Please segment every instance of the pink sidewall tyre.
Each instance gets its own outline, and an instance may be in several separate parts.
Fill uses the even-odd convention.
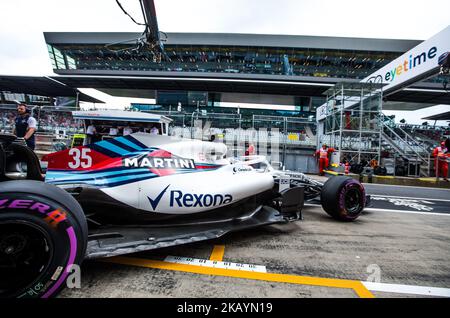
[[[342,221],[354,221],[360,216],[366,204],[366,197],[365,190],[362,184],[358,181],[349,177],[341,176],[336,176],[327,180],[321,192],[321,201],[323,209],[331,216],[336,219]]]
[[[54,186],[37,181],[22,180],[24,181],[12,181],[0,183],[0,268],[0,297],[17,298],[46,298],[53,297],[66,286],[66,280],[73,270],[73,265],[80,265],[86,252],[88,230],[85,216],[81,207],[75,199],[65,191]]]

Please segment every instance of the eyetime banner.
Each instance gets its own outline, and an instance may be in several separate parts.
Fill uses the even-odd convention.
[[[361,81],[362,83],[369,82],[385,84],[383,88],[383,94],[388,95],[393,93],[414,83],[422,80],[434,75],[437,75],[440,69],[439,60],[444,60],[445,55],[450,51],[450,26],[447,26],[444,30],[405,53],[390,63],[367,77]],[[316,120],[321,121],[327,116],[328,112],[327,105],[325,104],[317,108],[316,113]],[[351,107],[353,103],[346,103],[345,108]]]
[[[391,93],[398,89],[404,87],[438,73],[440,68],[439,62],[439,57],[450,51],[450,25],[443,30],[428,40],[423,42],[379,70],[365,78],[362,82],[373,82],[386,84],[383,89],[384,92]]]

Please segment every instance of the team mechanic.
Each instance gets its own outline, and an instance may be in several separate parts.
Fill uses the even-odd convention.
[[[448,178],[448,164],[446,161],[446,157],[450,156],[449,155],[449,151],[450,151],[446,145],[450,143],[449,141],[442,141],[440,145],[433,150],[432,157],[434,157],[435,158],[436,176],[438,178],[442,176],[444,181],[449,181]]]
[[[319,175],[322,176],[324,175],[324,170],[328,168],[329,164],[329,160],[328,155],[336,151],[335,150],[334,148],[330,148],[325,144],[324,143],[320,149],[316,151],[314,155],[318,158],[319,166]]]
[[[33,150],[35,149],[35,134],[37,126],[37,122],[35,118],[31,116],[30,111],[24,103],[17,104],[17,109],[18,115],[15,120],[15,128],[13,134],[20,138],[24,138],[25,141],[28,147]]]

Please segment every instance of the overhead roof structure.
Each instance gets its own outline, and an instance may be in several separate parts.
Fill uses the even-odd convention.
[[[431,116],[429,116],[421,119],[430,120],[446,121],[450,121],[450,111],[443,113]]]
[[[286,35],[254,34],[222,33],[167,33],[167,39],[164,45],[198,45],[211,46],[272,47],[307,48],[341,50],[354,50],[403,53],[423,42],[418,40],[380,39],[340,37],[312,36]],[[54,45],[55,44],[97,44],[102,45],[127,41],[138,38],[141,34],[130,32],[45,32],[44,36],[46,43]]]
[[[391,101],[399,101],[413,103],[434,104],[432,105],[441,104],[446,104],[450,105],[450,94],[448,91],[438,88],[433,90],[420,88],[415,85],[413,85],[408,88],[406,88],[387,97],[386,100]],[[421,107],[423,108],[427,106]]]
[[[89,110],[85,111],[73,111],[72,114],[74,119],[93,120],[121,121],[144,122],[148,122],[169,123],[173,121],[172,119],[162,115],[146,113],[138,112],[134,112],[118,110]]]
[[[99,103],[104,103],[104,102],[81,92],[75,87],[67,85],[53,78],[49,77],[23,76],[18,76],[0,75],[0,91],[5,91],[13,93],[18,93],[42,96],[61,97],[76,97],[78,93],[79,100],[84,102]]]
[[[58,76],[52,77],[71,87],[103,89],[113,90],[116,89],[135,89],[137,95],[128,97],[140,97],[142,90],[161,90],[196,91],[263,94],[302,96],[321,96],[322,92],[334,85],[333,80],[309,77],[294,78],[289,76],[280,76],[272,77],[243,74],[225,74],[158,72],[149,72],[149,76],[127,76],[122,70],[120,76],[76,75]]]
[[[119,71],[115,74],[105,76],[97,75],[89,75],[90,71],[83,71],[84,75],[68,75],[51,77],[71,87],[84,88],[93,88],[104,91],[113,95],[120,95],[123,89],[127,90],[128,97],[148,98],[153,96],[149,91],[160,90],[199,91],[237,93],[262,94],[299,96],[322,96],[325,91],[344,79],[331,78],[287,76],[273,75],[272,76],[251,74],[227,74],[188,72],[147,72],[146,76],[142,76],[142,71],[138,77],[134,72]],[[442,85],[438,83],[418,83],[408,88],[386,97],[386,101],[410,103],[414,103],[414,107],[407,110],[419,109],[428,106],[423,104],[450,104],[450,93],[442,89]],[[401,110],[406,104],[397,104]],[[390,104],[391,109],[395,109],[395,104]]]

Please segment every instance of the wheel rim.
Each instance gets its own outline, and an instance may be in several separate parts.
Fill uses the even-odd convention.
[[[53,253],[53,247],[50,239],[48,235],[40,226],[26,222],[14,223],[0,224],[0,296],[18,296],[17,293],[31,286],[42,278],[50,264]]]
[[[345,207],[349,214],[358,214],[361,208],[361,194],[359,190],[355,188],[352,188],[347,191],[345,195]]]

